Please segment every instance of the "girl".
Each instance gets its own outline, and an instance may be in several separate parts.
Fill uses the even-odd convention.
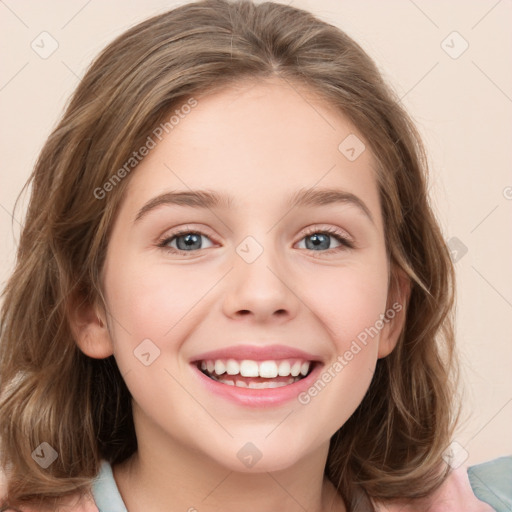
[[[301,10],[281,4],[203,0],[149,19],[120,36],[99,55],[78,87],[62,119],[44,147],[31,178],[32,194],[13,274],[4,292],[0,361],[0,407],[1,465],[7,471],[3,510],[185,511],[250,510],[318,511],[423,510],[441,503],[453,510],[492,510],[474,496],[464,471],[446,456],[458,415],[453,400],[457,377],[452,326],[453,267],[426,195],[426,158],[415,128],[362,49],[338,29]]]

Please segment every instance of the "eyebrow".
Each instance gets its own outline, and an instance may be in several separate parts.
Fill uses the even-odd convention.
[[[233,197],[226,194],[206,189],[204,190],[172,191],[161,194],[149,200],[139,211],[134,219],[134,223],[140,221],[146,214],[160,206],[165,205],[174,205],[205,209],[218,208],[230,208],[235,201]],[[374,223],[374,220],[369,209],[363,201],[357,196],[349,192],[332,188],[313,188],[311,189],[299,189],[296,193],[291,196],[287,202],[287,206],[290,210],[295,207],[317,207],[332,204],[346,204],[354,206]]]

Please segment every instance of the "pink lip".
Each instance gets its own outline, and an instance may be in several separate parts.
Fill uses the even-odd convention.
[[[302,359],[308,361],[312,361],[321,362],[320,357],[292,347],[281,345],[258,346],[254,345],[237,345],[213,351],[205,352],[194,357],[190,363],[195,363],[199,361],[223,359],[230,359],[243,360],[245,359],[258,361],[288,359]]]
[[[317,363],[306,377],[292,384],[276,388],[259,389],[230,386],[214,380],[205,375],[195,364],[191,365],[195,375],[197,375],[202,385],[210,392],[224,399],[231,401],[238,405],[254,407],[269,407],[282,405],[292,400],[297,400],[299,395],[312,386],[314,382],[318,379],[321,369],[325,365]]]

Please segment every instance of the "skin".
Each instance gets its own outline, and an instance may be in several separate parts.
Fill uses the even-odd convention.
[[[373,157],[364,138],[346,118],[305,89],[277,79],[239,84],[214,94],[196,97],[198,104],[144,159],[132,174],[112,232],[102,277],[108,312],[95,305],[77,312],[73,322],[78,344],[85,354],[99,359],[113,354],[133,398],[134,419],[139,449],[128,461],[114,467],[114,476],[128,510],[213,512],[218,510],[256,512],[267,510],[326,512],[347,510],[331,483],[323,476],[330,438],[352,415],[367,391],[378,358],[386,357],[394,348],[403,324],[405,307],[305,406],[294,400],[281,406],[255,409],[231,403],[204,390],[188,363],[196,353],[247,343],[266,345],[276,343],[297,347],[320,356],[327,368],[349,349],[358,334],[377,322],[393,302],[406,303],[407,283],[391,298],[388,291],[389,267]],[[149,200],[167,190],[207,189],[232,195],[234,201],[230,208],[197,209],[189,206],[161,205],[134,222],[137,212]],[[353,194],[366,204],[373,221],[354,204],[339,203],[290,209],[285,202],[299,189],[333,187]],[[201,231],[203,248],[181,255],[157,246],[160,239],[170,237],[178,227]],[[355,248],[346,248],[331,236],[329,249],[307,249],[306,241],[326,228],[336,228],[350,238]],[[355,161],[349,161],[337,148],[349,134],[356,134],[368,147]],[[147,367],[132,354],[142,340],[149,338],[160,349],[160,356]],[[252,263],[245,262],[235,249],[249,235],[263,247],[263,253]],[[257,446],[263,456],[251,469],[243,466],[236,454],[248,441]]]

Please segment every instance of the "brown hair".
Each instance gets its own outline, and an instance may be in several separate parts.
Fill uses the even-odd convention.
[[[427,159],[418,133],[393,91],[384,83],[375,64],[360,47],[341,30],[300,9],[269,2],[256,5],[249,1],[206,0],[184,5],[140,23],[117,38],[94,61],[72,97],[62,119],[48,139],[27,184],[32,183],[31,197],[18,249],[16,266],[3,294],[0,347],[0,463],[8,472],[8,494],[1,504],[15,506],[36,501],[49,506],[53,499],[88,490],[103,458],[113,464],[120,463],[137,450],[130,395],[113,357],[92,360],[77,348],[68,319],[70,308],[97,301],[105,307],[100,278],[111,227],[129,177],[121,181],[99,200],[96,193],[146,140],[171,110],[192,96],[215,91],[241,80],[276,76],[310,89],[347,117],[367,140],[378,165],[377,177],[394,288],[400,270],[412,280],[406,322],[395,349],[388,357],[379,360],[369,390],[354,414],[332,438],[325,473],[338,489],[350,511],[369,504],[368,497],[379,500],[425,496],[442,483],[446,475],[441,457],[450,440],[456,421],[452,403],[458,375],[454,347],[453,322],[454,280],[452,263],[427,197]],[[30,454],[44,441],[59,453],[54,463],[45,470],[35,463]]]

